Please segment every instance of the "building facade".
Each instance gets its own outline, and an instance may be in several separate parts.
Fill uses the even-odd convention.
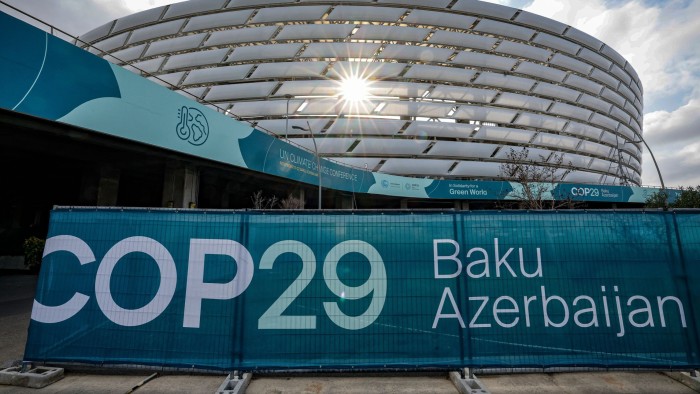
[[[639,185],[641,181],[642,87],[634,68],[610,46],[572,27],[522,10],[471,0],[286,1],[282,0],[191,0],[134,14],[111,22],[81,36],[81,46],[100,56],[223,112],[313,150],[312,132],[322,156],[342,163],[382,173],[441,179],[504,179],[503,165],[514,157],[543,166],[563,168],[561,182],[612,185]]]

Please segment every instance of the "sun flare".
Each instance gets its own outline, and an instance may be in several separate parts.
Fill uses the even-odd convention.
[[[340,96],[345,100],[354,102],[366,100],[369,98],[369,84],[367,80],[362,78],[353,76],[353,77],[348,78],[341,81],[340,90]]]

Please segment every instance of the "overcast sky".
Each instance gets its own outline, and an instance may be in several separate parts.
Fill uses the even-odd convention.
[[[681,186],[700,185],[700,0],[487,0],[533,12],[573,26],[596,37],[614,48],[630,61],[640,76],[644,89],[644,135],[657,159],[667,186]],[[172,0],[3,0],[69,33],[78,35],[119,17],[150,8],[176,2]],[[660,185],[659,180],[649,154],[645,152],[643,162],[643,183],[647,185]],[[0,5],[0,10],[7,11],[6,7]]]

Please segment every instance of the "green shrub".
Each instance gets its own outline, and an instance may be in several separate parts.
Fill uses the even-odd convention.
[[[688,187],[680,187],[680,192],[674,202],[668,204],[668,208],[700,208],[700,185],[694,187],[690,186]],[[661,190],[649,196],[646,201],[646,207],[651,208],[661,208],[665,207],[668,197],[666,193]]]
[[[30,270],[34,271],[38,271],[40,267],[44,248],[45,244],[45,240],[33,236],[26,239],[23,244],[24,254],[24,263]]]
[[[700,208],[700,185],[694,187],[691,186],[687,187],[681,187],[680,190],[681,190],[680,194],[676,200],[672,205],[673,208]]]

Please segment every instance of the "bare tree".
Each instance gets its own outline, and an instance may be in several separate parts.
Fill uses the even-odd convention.
[[[549,157],[539,156],[540,161],[532,160],[529,156],[528,148],[517,149],[511,148],[506,157],[507,162],[501,164],[500,169],[501,177],[516,183],[520,186],[520,190],[514,190],[512,195],[518,203],[519,208],[536,210],[547,209],[573,208],[575,204],[570,198],[559,198],[551,194],[555,185],[560,182],[572,171],[571,163],[564,163],[563,153],[554,153]]]
[[[253,209],[259,209],[263,210],[268,209],[273,209],[278,204],[278,200],[276,196],[268,197],[270,198],[264,196],[262,190],[259,190],[251,196],[251,200],[253,204]]]
[[[279,204],[281,209],[303,209],[304,207],[304,203],[300,198],[296,197],[291,194],[290,194],[285,198],[281,200],[280,199],[280,204]]]

